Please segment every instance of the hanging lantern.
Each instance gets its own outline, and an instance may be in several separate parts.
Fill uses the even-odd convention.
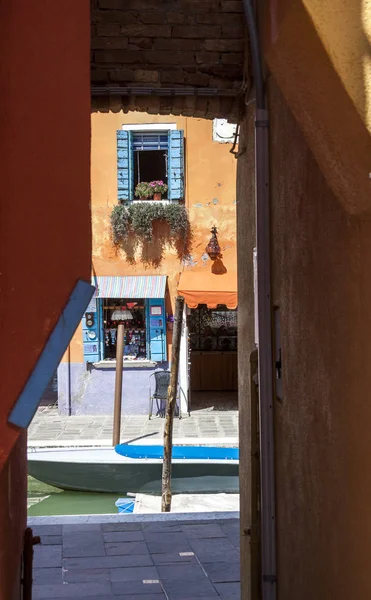
[[[111,317],[113,321],[125,321],[133,319],[132,313],[127,309],[123,307],[124,308],[117,309],[113,312],[112,317]]]
[[[205,249],[206,254],[207,253],[211,260],[215,260],[221,256],[221,250],[218,242],[217,235],[217,229],[214,225],[211,230],[212,236],[208,244]]]

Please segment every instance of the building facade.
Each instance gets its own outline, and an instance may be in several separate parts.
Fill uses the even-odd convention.
[[[149,394],[154,382],[152,375],[159,370],[168,370],[171,356],[174,301],[179,289],[186,300],[181,352],[180,385],[178,403],[183,413],[191,409],[191,392],[211,391],[237,393],[237,313],[235,156],[230,152],[234,138],[231,126],[222,121],[209,121],[189,117],[155,116],[135,112],[125,113],[92,115],[92,215],[93,233],[92,280],[96,292],[58,370],[58,405],[61,412],[67,414],[112,414],[116,361],[117,326],[120,318],[124,319],[125,333],[123,372],[123,414],[147,414]],[[161,200],[146,194],[146,190],[137,193],[137,184],[163,181]],[[220,255],[211,257],[206,251],[214,227]]]

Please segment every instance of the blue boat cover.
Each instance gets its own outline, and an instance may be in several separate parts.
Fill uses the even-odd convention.
[[[212,460],[239,460],[239,448],[229,448],[198,446],[173,446],[172,455],[172,459],[189,459]],[[115,451],[119,454],[126,457],[134,458],[163,459],[163,445],[138,445],[120,444],[115,447]]]

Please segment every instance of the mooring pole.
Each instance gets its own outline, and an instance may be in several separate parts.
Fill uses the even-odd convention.
[[[175,311],[172,346],[172,354],[170,383],[168,391],[164,431],[164,451],[162,481],[162,504],[161,508],[162,512],[170,512],[172,495],[171,490],[171,471],[172,451],[173,421],[177,394],[179,369],[180,349],[184,303],[184,297],[178,296],[175,303]]]
[[[122,381],[123,363],[124,341],[124,324],[119,322],[117,332],[116,359],[115,393],[114,400],[113,438],[113,447],[120,443],[121,417],[122,393]]]

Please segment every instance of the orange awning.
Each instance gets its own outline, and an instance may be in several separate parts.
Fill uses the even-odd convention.
[[[183,296],[188,307],[195,308],[200,304],[205,304],[210,308],[216,308],[218,304],[224,304],[230,309],[236,309],[238,304],[237,297],[237,273],[235,272],[218,275],[208,272],[198,272],[188,271],[181,273],[178,285],[178,295]]]

